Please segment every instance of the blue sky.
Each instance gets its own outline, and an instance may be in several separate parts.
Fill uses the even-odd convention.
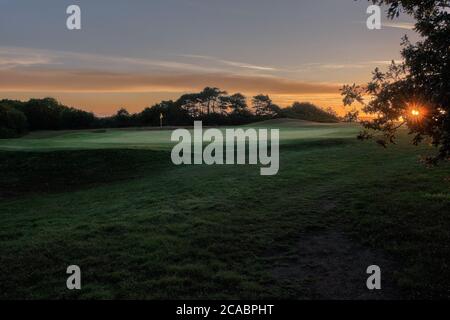
[[[337,88],[344,83],[368,81],[372,68],[385,65],[392,59],[400,59],[400,38],[405,34],[415,34],[408,28],[410,21],[405,16],[394,22],[386,21],[382,30],[370,31],[365,26],[368,1],[338,0],[230,0],[226,1],[210,0],[85,0],[81,1],[51,0],[0,0],[0,97],[24,99],[48,95],[55,96],[63,102],[102,114],[109,114],[122,105],[134,111],[163,99],[175,98],[182,93],[197,90],[207,85],[220,87],[230,91],[241,91],[248,95],[256,94],[261,92],[271,94],[276,102],[286,105],[295,100],[310,100],[324,107],[331,106],[341,108]],[[66,7],[72,4],[80,5],[82,12],[82,31],[70,31],[66,29]]]

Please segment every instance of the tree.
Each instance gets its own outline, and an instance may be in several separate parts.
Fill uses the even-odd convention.
[[[255,114],[258,116],[262,116],[266,114],[268,107],[268,106],[272,104],[272,101],[268,95],[259,94],[259,95],[253,97],[252,102],[253,106],[255,110]]]
[[[0,138],[12,138],[17,137],[22,135],[26,132],[27,128],[27,120],[25,115],[20,111],[7,105],[0,102]]]
[[[229,99],[230,98],[227,94],[227,92],[214,87],[207,87],[199,93],[194,93],[186,94],[180,97],[176,104],[180,105],[184,109],[189,112],[190,116],[194,118],[201,118],[202,116],[219,113],[223,115],[226,114],[230,106]]]
[[[230,101],[233,112],[238,113],[242,112],[243,111],[248,110],[248,106],[247,103],[246,98],[243,94],[239,93],[235,93],[237,94],[233,94],[230,98]]]
[[[378,143],[386,147],[388,143],[395,143],[396,133],[399,128],[406,125],[413,136],[413,143],[417,145],[425,139],[429,139],[438,150],[437,155],[427,159],[435,164],[438,160],[448,160],[450,156],[450,51],[450,0],[370,0],[375,4],[385,4],[389,6],[388,17],[392,19],[398,16],[401,10],[414,17],[416,21],[415,30],[421,36],[421,40],[414,44],[405,36],[402,43],[402,55],[405,61],[399,64],[393,62],[386,73],[376,69],[373,73],[372,80],[365,86],[347,85],[342,88],[345,106],[356,102],[363,104],[363,111],[377,117],[373,120],[362,123],[367,129],[360,134],[361,139],[377,138]],[[369,96],[369,101],[365,103],[364,96]],[[376,132],[382,133],[377,136]]]
[[[165,118],[164,119],[165,123],[169,125],[176,126],[188,125],[192,124],[192,119],[189,114],[189,113],[176,103],[172,101],[164,101],[159,105],[163,106],[164,114]]]
[[[346,113],[342,119],[343,122],[354,123],[352,122],[357,122],[359,117],[359,111],[354,109]]]
[[[191,93],[190,94],[186,94],[181,96],[176,102],[177,106],[178,105],[187,112],[188,112],[189,116],[193,118],[197,118],[201,116],[203,114],[202,105],[202,100],[199,93]]]
[[[282,111],[283,116],[285,117],[298,119],[310,121],[319,122],[329,123],[338,122],[338,117],[322,109],[311,103],[307,102],[295,102],[292,106],[287,108]]]
[[[132,125],[132,119],[130,113],[124,108],[122,108],[117,111],[117,112],[113,117],[114,121],[116,126],[121,127],[127,127]]]
[[[223,96],[227,94],[227,92],[214,87],[206,87],[203,91],[199,93],[199,99],[202,106],[202,112],[203,114],[206,108],[206,114],[215,113],[217,109],[222,112],[226,109],[226,99],[222,99]]]
[[[60,129],[86,129],[95,127],[96,123],[96,118],[94,114],[89,112],[84,111],[73,108],[69,108],[65,107],[61,112],[60,117]]]
[[[155,106],[145,108],[142,112],[138,114],[138,121],[141,125],[150,126],[158,126],[160,123],[160,115],[162,114],[165,116],[166,111],[164,107],[163,108],[163,103],[161,103],[154,105]]]
[[[221,104],[222,104],[221,108],[226,110],[231,109],[231,112],[236,114],[245,113],[248,111],[248,106],[246,101],[246,97],[242,94],[240,93],[236,93],[230,96],[222,96],[221,99]]]
[[[58,101],[53,98],[46,98],[42,99],[31,99],[23,105],[20,109],[25,115],[28,120],[30,130],[55,130],[60,129],[60,115],[64,107],[60,105]]]
[[[184,109],[178,104],[171,101],[163,101],[151,107],[145,109],[140,113],[136,115],[137,121],[140,125],[155,126],[160,126],[160,115],[163,114],[163,121],[164,125],[177,126],[184,125],[188,125],[192,124],[193,120],[189,115],[188,111]]]
[[[261,94],[256,96],[252,99],[253,106],[255,110],[255,114],[258,116],[268,118],[272,118],[278,116],[280,112],[281,108],[273,103],[269,96]]]

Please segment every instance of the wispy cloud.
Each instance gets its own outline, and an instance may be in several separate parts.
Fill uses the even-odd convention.
[[[9,69],[19,67],[23,67],[41,65],[46,65],[51,63],[51,59],[41,54],[36,53],[16,52],[12,50],[5,48],[0,48],[0,69]]]
[[[385,66],[390,65],[393,61],[398,64],[402,62],[402,60],[373,60],[369,61],[362,61],[351,63],[311,63],[303,64],[299,69],[298,67],[295,71],[299,72],[309,70],[325,69],[332,70],[342,70],[355,69],[372,68],[376,66]]]
[[[321,64],[319,67],[323,69],[332,69],[330,70],[345,69],[362,68],[366,67],[364,65],[360,64]]]
[[[281,71],[281,70],[274,67],[262,66],[256,65],[240,62],[232,61],[215,57],[202,55],[178,55],[181,57],[199,59],[208,60],[213,61],[217,63],[223,64],[234,67],[249,69],[263,71]]]
[[[10,57],[0,56],[0,69],[7,69],[14,68],[19,66],[23,67],[24,66],[29,66],[42,65],[49,64],[49,60],[42,57]]]
[[[381,27],[384,28],[392,28],[408,30],[413,30],[415,26],[414,23],[402,21],[394,20],[387,20],[382,22]],[[366,26],[367,22],[359,20],[352,21],[352,23],[353,23]]]
[[[403,60],[397,60],[393,59],[395,60],[378,60],[370,61],[369,64],[374,65],[385,65],[383,66],[391,65],[392,61],[393,62],[396,64],[400,64],[404,62]]]
[[[229,60],[203,55],[175,55],[175,57],[210,61],[210,64],[185,62],[176,59],[170,60],[116,56],[76,52],[58,51],[28,48],[10,47],[0,47],[0,68],[7,68],[22,67],[40,65],[51,65],[55,64],[83,68],[93,68],[111,70],[141,69],[143,71],[152,69],[155,70],[167,70],[195,72],[237,72],[237,69],[241,70],[264,71],[268,72],[281,71],[273,67],[263,66]]]
[[[106,55],[76,52],[46,50],[29,48],[9,47],[0,47],[0,67],[3,65],[9,68],[39,65],[64,65],[76,68],[91,68],[111,70],[124,70],[136,68],[145,71],[141,68],[165,70],[208,72],[218,72],[225,71],[224,69],[176,61],[155,59],[128,57]]]
[[[401,22],[395,21],[393,22],[384,22],[382,25],[382,27],[396,28],[401,29],[409,30],[413,30],[415,26],[414,25],[413,23],[405,22]]]

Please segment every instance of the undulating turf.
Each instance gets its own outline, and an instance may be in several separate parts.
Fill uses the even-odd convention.
[[[397,145],[385,150],[369,142],[358,142],[355,137],[358,129],[355,125],[318,125],[293,121],[278,121],[260,124],[255,127],[281,128],[280,172],[274,177],[260,176],[258,166],[173,166],[170,159],[170,131],[114,130],[34,133],[24,138],[0,141],[0,281],[0,298],[78,298],[145,298],[149,299],[180,298],[224,299],[239,298],[418,298],[449,297],[450,279],[450,219],[449,166],[427,168],[419,162],[419,156],[431,152],[432,148],[410,146],[405,135]],[[365,268],[370,264],[380,264],[387,290],[372,296],[359,294],[365,287]],[[82,291],[66,290],[66,268],[74,263],[82,269]],[[357,286],[355,293],[345,286],[348,281]]]

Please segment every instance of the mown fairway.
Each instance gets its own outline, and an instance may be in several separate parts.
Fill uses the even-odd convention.
[[[386,150],[369,142],[356,141],[358,126],[341,124],[319,125],[297,121],[286,120],[259,124],[260,127],[281,128],[280,171],[276,177],[260,176],[259,166],[173,166],[170,159],[170,131],[122,130],[35,133],[20,139],[0,140],[0,298],[149,298],[201,298],[205,299],[224,298],[415,298],[450,297],[450,218],[449,165],[430,169],[419,163],[419,156],[431,152],[428,146],[414,147],[409,145],[405,133],[398,145]],[[383,273],[383,291],[371,294],[366,288],[366,268],[372,264],[379,264]],[[66,290],[66,268],[74,263],[82,269],[82,290],[74,292]]]

